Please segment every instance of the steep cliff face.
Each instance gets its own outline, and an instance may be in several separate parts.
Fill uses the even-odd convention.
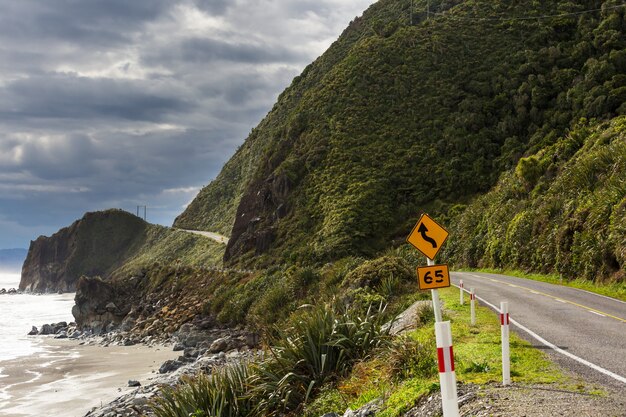
[[[77,282],[82,275],[95,276],[106,276],[121,265],[134,254],[146,238],[147,223],[130,213],[120,210],[108,210],[103,212],[87,213],[84,217],[49,237],[41,236],[31,243],[22,271],[20,290],[40,292],[75,291]]]

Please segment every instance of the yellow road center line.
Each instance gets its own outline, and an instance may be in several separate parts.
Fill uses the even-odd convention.
[[[564,300],[552,295],[539,291],[533,290],[529,288],[523,286],[515,285],[498,280],[494,280],[497,282],[522,289],[526,290],[532,293],[545,296],[553,299],[559,301],[567,303],[579,307],[606,317],[609,317],[622,322],[626,324],[626,319],[621,318],[607,313],[590,307],[567,300]]]

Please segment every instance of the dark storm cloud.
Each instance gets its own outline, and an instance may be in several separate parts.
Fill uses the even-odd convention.
[[[32,77],[13,82],[0,89],[0,119],[31,118],[53,118],[89,120],[95,118],[118,118],[137,121],[157,121],[162,119],[164,115],[190,110],[192,106],[178,91],[171,92],[168,85],[153,82],[81,77],[57,74],[58,75]]]
[[[50,234],[90,211],[116,207],[133,211],[137,205],[148,205],[148,220],[169,225],[202,186],[210,181],[254,127],[271,108],[277,96],[306,65],[320,55],[352,19],[368,6],[372,0],[301,0],[237,0],[32,0],[0,1],[0,247],[25,246],[40,234]]]
[[[215,15],[223,15],[226,11],[232,4],[232,0],[197,0],[193,3],[200,9],[210,14]]]
[[[141,25],[156,18],[169,7],[170,2],[163,0],[137,1],[119,0],[65,0],[43,1],[21,0],[10,2],[3,2],[2,6],[3,12],[0,16],[0,37],[10,38],[14,41],[37,38],[47,41],[51,39],[63,40],[73,43],[80,44],[86,41],[92,44],[107,44],[113,42],[121,42],[129,40],[129,35],[140,29]]]
[[[161,54],[146,58],[147,63],[153,64],[157,62],[178,61],[193,63],[203,63],[209,65],[216,61],[227,61],[248,64],[261,64],[274,62],[293,63],[302,62],[306,55],[300,51],[283,46],[272,46],[261,43],[256,44],[240,42],[236,43],[218,39],[196,38],[182,40],[179,44],[173,45],[165,51],[159,51]]]

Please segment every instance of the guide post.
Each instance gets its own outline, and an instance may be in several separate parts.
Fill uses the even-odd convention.
[[[509,315],[508,302],[501,302],[500,313],[501,330],[502,350],[502,371],[503,385],[508,385],[511,383],[510,368],[510,357],[509,334],[509,324],[510,320]]]
[[[475,301],[476,297],[475,295],[475,291],[473,287],[471,287],[470,290],[470,297],[471,325],[474,326],[476,325],[476,316]]]

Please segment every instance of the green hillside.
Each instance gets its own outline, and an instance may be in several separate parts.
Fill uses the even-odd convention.
[[[492,191],[473,202],[453,223],[453,236],[447,248],[447,255],[458,264],[473,266],[520,269],[561,274],[566,279],[576,279],[623,281],[626,264],[626,117],[618,117],[609,122],[598,124],[581,121],[578,126],[554,144],[529,157],[521,159],[514,171],[507,172]]]
[[[80,219],[49,237],[41,236],[31,243],[22,271],[20,289],[39,292],[74,291],[79,278],[83,275],[109,277],[136,274],[155,263],[180,264],[198,266],[213,266],[221,264],[224,247],[204,237],[148,223],[133,214],[117,209],[103,211],[87,213]]]
[[[430,15],[425,14],[426,1],[415,1],[412,14],[409,1],[380,0],[354,21],[334,45],[292,82],[263,121],[259,124],[214,182],[207,186],[174,225],[220,232],[232,235],[225,257],[226,261],[265,264],[276,261],[321,263],[351,254],[370,256],[389,246],[395,238],[402,239],[419,213],[426,210],[445,219],[450,208],[490,189],[503,171],[515,167],[520,156],[551,146],[582,117],[607,119],[626,112],[626,46],[624,10],[616,1],[555,1],[509,2],[487,0],[430,2]]]

